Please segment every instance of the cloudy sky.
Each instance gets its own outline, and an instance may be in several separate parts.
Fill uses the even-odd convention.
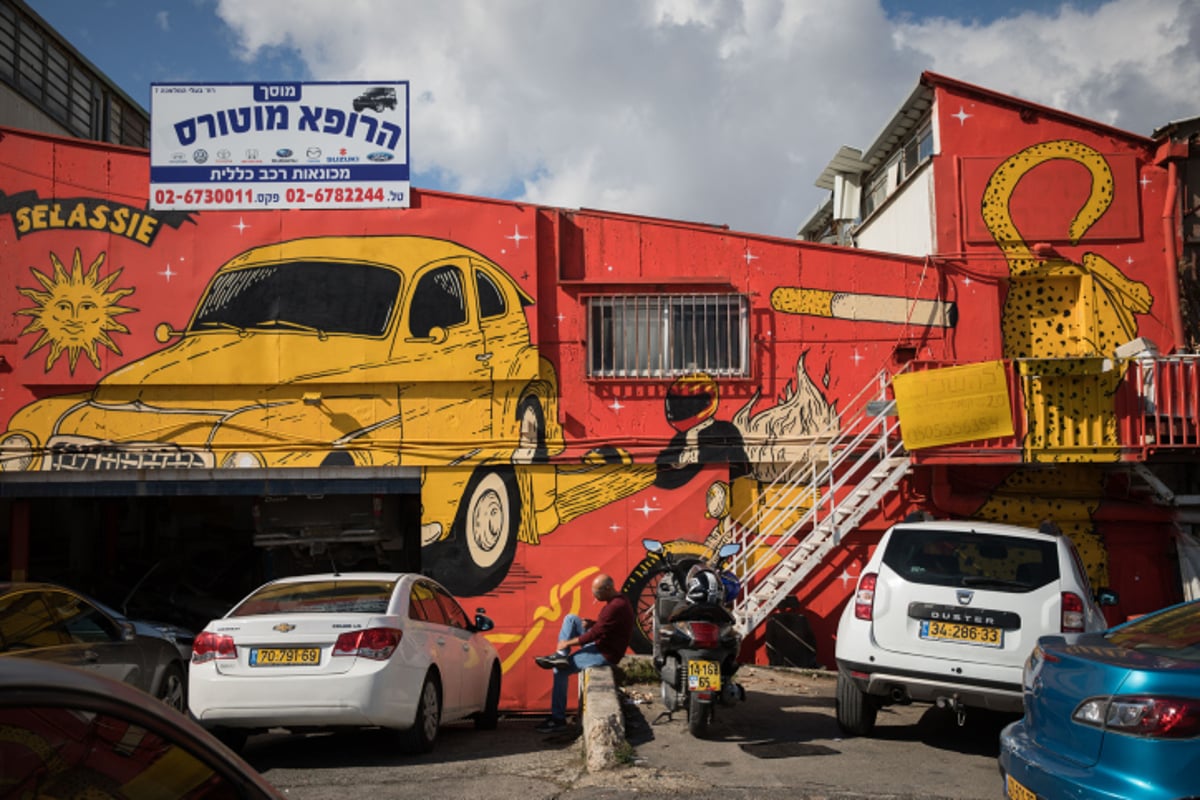
[[[826,196],[812,183],[842,143],[866,148],[916,85],[924,69],[1062,109],[1145,135],[1169,121],[1200,115],[1200,3],[1195,0],[1011,0],[541,0],[91,0],[27,0],[32,8],[136,101],[149,108],[149,83],[284,80],[408,80],[412,96],[410,130],[414,186],[575,208],[586,207],[729,225],[738,230],[791,237]]]

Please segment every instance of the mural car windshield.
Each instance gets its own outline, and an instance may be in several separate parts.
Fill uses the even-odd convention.
[[[371,265],[329,261],[298,261],[234,270],[217,275],[198,309],[189,331],[194,332],[228,329],[273,329],[307,331],[319,334],[343,334],[378,337],[385,333],[394,314],[401,284],[401,275],[393,270]]]

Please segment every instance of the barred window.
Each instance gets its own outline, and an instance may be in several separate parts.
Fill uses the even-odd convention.
[[[690,294],[686,295],[614,295],[588,298],[588,373],[590,377],[637,378],[675,377],[699,370],[715,376],[745,376],[749,374],[748,341],[749,316],[747,298],[734,294]]]

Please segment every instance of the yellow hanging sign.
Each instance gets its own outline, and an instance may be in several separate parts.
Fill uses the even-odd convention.
[[[1014,435],[1008,388],[1003,363],[999,360],[898,375],[892,380],[904,446],[910,450]]]

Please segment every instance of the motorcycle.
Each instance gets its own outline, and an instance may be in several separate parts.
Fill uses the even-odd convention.
[[[734,575],[722,570],[726,560],[741,551],[738,543],[725,544],[708,563],[676,559],[658,540],[646,539],[643,544],[647,551],[660,557],[668,570],[656,586],[652,631],[653,662],[661,677],[661,698],[668,718],[676,711],[686,709],[689,732],[698,738],[704,738],[715,715],[715,705],[730,705],[745,698],[745,690],[733,680],[741,641],[729,608],[741,587]]]

